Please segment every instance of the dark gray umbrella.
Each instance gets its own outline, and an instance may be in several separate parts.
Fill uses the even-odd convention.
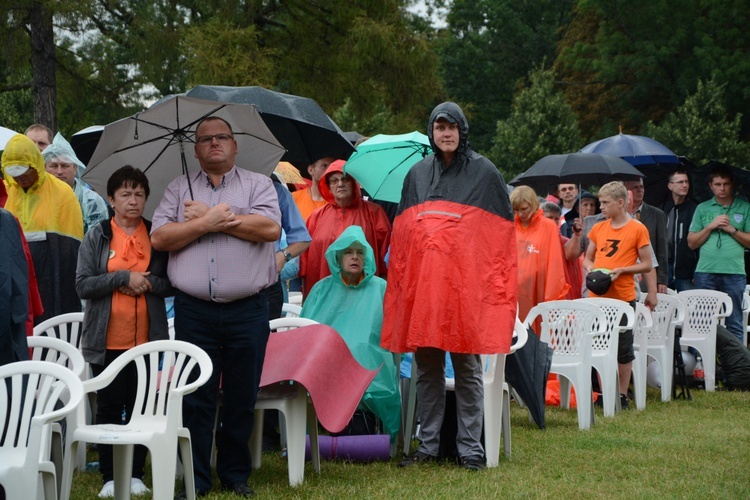
[[[693,190],[693,194],[698,202],[705,201],[712,198],[713,194],[710,189],[709,184],[709,180],[710,174],[715,167],[723,167],[728,168],[733,177],[734,194],[744,199],[750,200],[750,171],[714,160],[713,160],[691,171],[691,182]]]
[[[525,172],[512,179],[509,184],[514,186],[525,185],[531,186],[540,194],[548,194],[550,187],[562,183],[567,183],[583,185],[601,185],[614,180],[636,180],[645,176],[622,158],[591,153],[570,153],[564,154],[548,155],[539,160]]]
[[[346,160],[354,151],[354,147],[341,130],[314,100],[273,91],[257,86],[242,87],[210,86],[200,86],[195,87],[186,93],[187,96],[216,101],[247,104],[254,104],[266,125],[287,151],[281,160],[290,162],[301,170],[305,170],[307,166],[321,158],[329,156]]]
[[[533,331],[529,330],[528,339],[525,345],[511,355],[506,357],[505,370],[505,378],[507,383],[512,386],[529,409],[530,414],[541,430],[545,428],[545,412],[546,406],[545,401],[547,380],[551,366],[553,350],[549,345],[541,341]]]
[[[674,164],[680,164],[680,160],[675,153],[665,146],[657,141],[648,137],[620,133],[584,146],[579,152],[584,153],[595,153],[623,158],[633,165]]]

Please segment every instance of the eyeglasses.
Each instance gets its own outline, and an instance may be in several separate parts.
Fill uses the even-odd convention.
[[[234,139],[233,135],[229,134],[216,134],[214,135],[208,135],[202,136],[196,139],[196,143],[202,145],[208,145],[212,143],[214,138],[221,143],[225,143],[229,141]]]
[[[329,185],[337,185],[341,183],[342,184],[349,180],[350,179],[344,178],[346,177],[343,177],[339,178],[329,178]]]
[[[562,187],[564,188],[560,188],[559,191],[562,192],[573,191],[577,189],[574,187]]]

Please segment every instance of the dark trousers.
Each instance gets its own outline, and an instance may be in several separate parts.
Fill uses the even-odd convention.
[[[126,423],[130,421],[136,396],[138,380],[135,364],[131,362],[120,371],[111,384],[97,392],[97,401],[96,424],[113,424]],[[97,444],[99,455],[99,469],[105,483],[113,479],[113,450],[111,445]],[[132,477],[142,479],[144,475],[144,468],[147,451],[147,447],[137,444],[134,449],[132,472]],[[92,373],[95,377],[101,374],[105,368],[126,351],[120,350],[106,350],[104,365],[91,364]],[[123,422],[123,414],[125,418],[125,422]]]
[[[196,489],[202,493],[212,489],[210,462],[216,404],[220,381],[223,393],[222,432],[217,433],[217,473],[222,483],[227,486],[240,482],[246,483],[251,473],[251,459],[248,446],[254,423],[254,409],[269,333],[267,295],[264,291],[253,296],[228,303],[219,303],[204,301],[180,292],[175,295],[175,327],[176,339],[190,342],[204,349],[212,360],[213,372],[208,382],[193,393],[186,396],[183,403],[183,422],[191,434]]]

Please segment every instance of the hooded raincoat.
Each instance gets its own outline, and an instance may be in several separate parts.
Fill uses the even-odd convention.
[[[387,283],[375,275],[375,264],[374,253],[360,226],[349,226],[327,250],[325,257],[333,274],[316,283],[304,304],[301,315],[332,327],[342,336],[355,359],[367,369],[381,369],[365,392],[361,405],[374,413],[381,421],[385,430],[391,437],[391,442],[395,442],[400,428],[400,408],[401,402],[398,386],[398,372],[392,354],[380,346],[381,327],[383,319],[383,299]],[[347,285],[341,278],[340,257],[343,251],[354,243],[358,243],[365,248],[364,277],[357,285]]]
[[[559,233],[556,225],[552,220],[545,218],[541,209],[532,215],[528,226],[523,226],[519,217],[515,215],[515,225],[518,260],[518,317],[523,320],[527,315],[530,309],[541,302],[565,299],[570,287],[567,282],[565,274],[565,259]]]
[[[64,182],[47,173],[44,167],[44,160],[35,143],[26,136],[19,134],[9,140],[2,155],[2,166],[4,173],[9,166],[27,165],[36,170],[39,179],[25,191],[10,175],[5,175],[8,198],[5,208],[16,216],[21,224],[32,255],[38,285],[45,313],[35,319],[37,323],[64,313],[81,311],[81,303],[75,291],[75,278],[77,255],[83,235],[83,220],[80,206],[72,189]]]
[[[101,222],[110,218],[107,202],[98,194],[89,187],[85,182],[81,180],[85,167],[82,162],[78,159],[70,143],[58,132],[53,141],[42,153],[45,163],[56,160],[62,162],[76,165],[76,174],[73,189],[82,211],[84,226],[84,234]]]
[[[455,103],[444,103],[434,109],[428,123],[428,135],[433,151],[438,152],[433,136],[433,124],[440,116],[459,123],[459,146],[450,165],[445,165],[438,154],[429,155],[413,166],[405,179],[397,215],[394,222],[381,346],[394,352],[413,352],[419,347],[435,347],[449,352],[479,354],[508,353],[516,315],[518,274],[513,215],[505,182],[495,166],[488,160],[471,149],[468,143],[468,123],[460,108]]]
[[[361,227],[369,244],[373,249],[376,266],[375,276],[386,277],[386,266],[384,260],[390,243],[391,225],[385,212],[379,205],[362,199],[361,189],[356,179],[353,186],[352,203],[346,207],[338,206],[328,185],[328,178],[335,173],[343,173],[344,160],[337,160],[330,165],[321,179],[318,186],[321,193],[329,203],[314,211],[307,221],[307,227],[312,239],[310,247],[300,257],[300,268],[299,275],[305,279],[303,292],[307,295],[314,285],[321,279],[331,274],[324,256],[327,249],[346,228],[353,225]]]

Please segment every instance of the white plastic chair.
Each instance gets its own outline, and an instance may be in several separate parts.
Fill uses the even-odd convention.
[[[716,344],[717,328],[720,318],[724,318],[732,314],[733,306],[731,298],[723,292],[710,290],[698,289],[679,292],[678,296],[685,306],[685,316],[682,327],[682,334],[680,340],[680,345],[692,347],[698,350],[702,356],[705,374],[705,391],[710,392],[715,391],[716,354]]]
[[[0,413],[3,423],[3,431],[0,435],[0,482],[4,490],[4,499],[36,498],[38,490],[38,478],[41,473],[45,499],[57,499],[57,477],[55,465],[49,459],[49,449],[46,444],[51,441],[51,424],[63,418],[79,407],[83,398],[82,383],[76,374],[67,368],[54,363],[43,361],[23,361],[0,366]],[[54,410],[58,401],[66,401],[61,408]]]
[[[636,409],[641,410],[645,409],[646,405],[646,397],[647,375],[648,340],[649,333],[653,326],[651,311],[642,302],[636,302],[635,315],[635,324],[633,329],[634,339],[633,346],[635,358],[632,367],[632,373],[635,401]]]
[[[303,296],[302,292],[294,291],[290,291],[288,295],[288,303],[301,306],[303,301]]]
[[[605,417],[613,417],[620,406],[619,373],[617,360],[619,336],[622,332],[633,328],[635,320],[634,309],[626,302],[614,299],[597,297],[578,299],[596,305],[602,309],[606,317],[605,334],[594,338],[592,354],[592,365],[600,375],[600,383],[603,400],[603,412]],[[621,324],[623,317],[626,319],[625,324]]]
[[[282,317],[290,318],[291,317],[299,317],[303,308],[299,305],[288,303],[284,303],[282,306]]]
[[[675,328],[677,324],[683,324],[685,313],[685,308],[682,301],[674,294],[663,294],[657,293],[658,304],[651,313],[652,319],[652,327],[648,331],[648,343],[647,354],[659,364],[661,385],[661,400],[665,402],[671,399],[672,384],[674,372],[674,348]]]
[[[537,318],[541,318],[540,339],[554,349],[550,373],[559,374],[561,407],[569,409],[570,395],[570,383],[576,389],[577,407],[579,428],[583,430],[589,429],[594,422],[593,400],[591,385],[592,352],[594,340],[605,334],[606,317],[602,309],[591,303],[578,300],[561,300],[541,303],[532,308],[524,322],[527,327],[532,327]]]
[[[31,359],[37,361],[43,361],[52,362],[67,368],[80,378],[84,377],[87,365],[80,351],[75,347],[67,342],[54,337],[40,336],[32,336],[27,338],[28,347],[32,350]]]
[[[33,332],[33,337],[45,337],[56,338],[68,343],[81,352],[82,326],[84,315],[83,311],[82,312],[68,313],[50,318],[34,327]],[[81,446],[76,459],[76,468],[82,471],[85,470],[86,465],[85,446]],[[94,411],[93,404],[87,396],[84,400],[87,424],[93,422]],[[89,364],[85,362],[84,372],[79,378],[83,381],[87,380],[92,377]],[[95,402],[95,395],[91,397]]]
[[[311,454],[314,470],[320,474],[320,460],[318,444],[318,430],[317,419],[312,403],[308,401],[307,390],[299,383],[263,387],[259,392],[255,407],[255,423],[250,440],[250,449],[253,467],[257,469],[261,467],[262,459],[262,444],[264,411],[274,409],[279,411],[283,416],[287,447],[288,473],[290,486],[296,486],[304,482],[304,469],[307,428],[310,432]],[[289,317],[270,320],[270,331],[282,331],[305,326],[319,324],[315,321],[307,318]]]
[[[182,400],[184,395],[192,392],[208,381],[213,368],[209,356],[200,348],[187,342],[166,340],[144,343],[125,352],[110,364],[99,376],[84,382],[84,391],[89,392],[96,391],[110,384],[122,369],[131,362],[135,363],[138,376],[138,388],[134,407],[129,423],[125,425],[106,424],[94,425],[82,425],[83,415],[79,409],[76,425],[69,425],[68,436],[69,445],[75,453],[81,441],[113,445],[115,500],[129,499],[134,445],[139,444],[148,447],[151,455],[153,489],[153,497],[157,499],[173,498],[178,444],[185,471],[184,481],[188,498],[195,499],[195,493],[190,436],[189,432],[182,424]],[[67,499],[72,482],[72,469],[66,466],[66,475],[63,484],[63,494]]]

